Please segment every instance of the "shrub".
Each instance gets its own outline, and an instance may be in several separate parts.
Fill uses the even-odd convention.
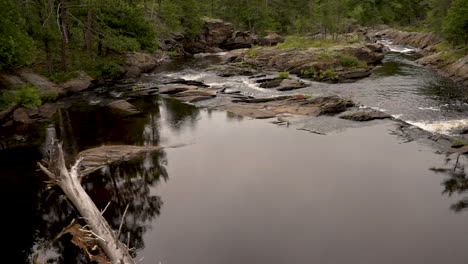
[[[123,71],[121,67],[116,62],[109,60],[103,60],[99,62],[98,62],[96,66],[96,70],[98,71],[100,76],[98,77],[109,78],[116,78],[120,77],[123,73]]]
[[[286,79],[289,78],[289,72],[279,72],[278,74],[278,78],[282,79]]]
[[[40,99],[41,97],[42,102],[52,102],[56,101],[58,96],[57,92],[53,91],[48,91],[50,92],[45,92],[41,94]]]
[[[339,77],[336,74],[332,69],[330,69],[323,71],[324,70],[320,70],[318,77],[319,80],[322,81],[330,81],[334,82],[338,81]]]
[[[19,105],[21,105],[27,108],[33,108],[41,105],[42,104],[41,95],[40,89],[30,84],[26,84],[18,89],[19,90],[14,91],[15,95],[14,94],[15,102]]]
[[[76,77],[76,74],[72,72],[59,72],[49,75],[49,79],[54,82],[58,84],[60,84],[68,81]]]
[[[342,55],[340,59],[340,64],[344,67],[356,67],[360,65],[360,63],[359,59],[353,56],[346,55]]]
[[[33,108],[41,105],[42,103],[40,91],[37,87],[27,84],[15,90],[3,91],[0,96],[0,109],[4,109],[14,104],[20,105],[29,108]]]
[[[258,50],[252,48],[252,50],[251,48],[248,52],[248,56],[253,58],[257,56],[258,54]]]

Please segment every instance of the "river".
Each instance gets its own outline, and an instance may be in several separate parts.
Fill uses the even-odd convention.
[[[4,205],[1,223],[7,243],[1,249],[5,263],[31,263],[31,254],[41,252],[40,258],[53,263],[87,263],[86,257],[70,242],[68,234],[41,251],[76,215],[70,204],[57,188],[48,186],[36,165],[43,155],[41,144],[54,133],[63,141],[66,152],[71,155],[92,147],[109,144],[163,145],[184,144],[184,147],[168,148],[135,161],[110,167],[88,176],[83,183],[100,209],[110,204],[104,215],[113,227],[118,229],[124,209],[129,205],[121,236],[125,242],[130,235],[130,245],[144,264],[217,263],[412,263],[466,263],[468,259],[468,225],[464,192],[468,189],[468,180],[462,169],[466,164],[466,158],[460,157],[461,164],[455,165],[457,156],[443,153],[424,136],[415,140],[403,136],[398,123],[388,120],[373,121],[367,124],[327,126],[331,119],[313,121],[300,119],[290,127],[273,125],[269,120],[253,120],[228,113],[204,108],[214,102],[202,102],[197,106],[180,103],[173,99],[154,96],[135,98],[131,101],[144,115],[123,117],[92,102],[101,99],[96,93],[92,100],[84,100],[58,114],[55,123],[33,128],[15,128],[18,140],[27,139],[27,143],[0,151],[0,193]],[[451,134],[455,128],[466,125],[468,109],[466,92],[460,87],[415,64],[413,53],[392,52],[387,54],[383,65],[371,77],[352,84],[326,84],[310,82],[311,87],[289,93],[309,93],[314,95],[337,94],[350,97],[363,105],[381,110],[433,133]],[[141,82],[145,85],[158,84],[160,79],[168,76],[202,81],[213,86],[227,86],[248,95],[269,96],[278,92],[259,88],[247,77],[222,78],[204,69],[218,62],[217,56],[197,58],[174,63],[145,76]],[[305,127],[322,128],[327,135],[319,135],[296,129]],[[120,97],[117,87],[111,95]],[[450,168],[444,172],[433,168]]]

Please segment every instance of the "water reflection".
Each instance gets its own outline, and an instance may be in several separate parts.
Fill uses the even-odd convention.
[[[104,215],[114,229],[118,229],[125,209],[128,204],[128,208],[120,237],[121,241],[127,241],[130,235],[130,247],[134,247],[138,250],[144,248],[143,235],[151,225],[151,221],[160,214],[160,210],[162,205],[162,201],[160,197],[151,193],[150,188],[154,186],[161,180],[168,180],[168,176],[165,166],[168,162],[164,150],[159,152],[146,155],[143,159],[109,167],[101,171],[88,176],[83,183],[85,188],[95,202],[98,208],[105,208],[110,201],[110,204]]]
[[[183,127],[194,127],[200,116],[200,110],[196,107],[194,105],[184,104],[177,100],[170,98],[164,99],[165,118],[168,125],[175,130],[179,130]]]
[[[26,197],[23,204],[17,202],[13,203],[24,208],[18,216],[21,221],[13,217],[13,222],[7,221],[6,225],[16,227],[8,237],[15,237],[24,244],[12,246],[12,263],[30,263],[26,256],[36,254],[35,256],[50,263],[88,263],[87,257],[71,241],[71,235],[64,235],[59,240],[55,238],[74,218],[78,218],[77,212],[57,186],[50,188],[43,182],[47,179],[37,170],[36,162],[47,156],[47,147],[54,138],[62,140],[69,162],[81,151],[96,146],[113,144],[158,145],[160,140],[162,110],[164,114],[164,124],[169,125],[174,129],[181,129],[186,126],[194,126],[199,117],[199,110],[193,106],[184,104],[174,100],[162,100],[156,96],[135,99],[130,102],[144,114],[127,117],[116,114],[105,107],[94,106],[81,102],[68,109],[61,110],[57,115],[56,122],[41,132],[42,146],[35,146],[25,151],[31,155],[26,155],[22,152],[13,155],[2,152],[5,156],[0,171],[7,178],[0,177],[3,186],[23,191],[15,195],[7,190],[3,192],[5,201],[18,195]],[[128,209],[123,223],[120,239],[125,242],[130,241],[130,246],[137,251],[145,247],[143,236],[160,213],[163,202],[160,196],[151,191],[159,182],[168,180],[166,151],[162,150],[130,162],[113,165],[87,176],[83,181],[83,185],[100,210],[109,205],[103,215],[114,229],[118,229],[127,205]],[[19,155],[31,164],[18,164],[20,159]],[[8,212],[16,211],[14,207],[6,207]],[[25,232],[18,232],[19,228]]]
[[[462,195],[468,193],[468,179],[465,168],[468,164],[468,158],[465,156],[457,154],[453,154],[446,158],[446,163],[444,167],[438,168],[431,168],[431,170],[440,173],[445,174],[446,176],[442,183],[444,187],[443,194],[447,194],[448,196],[452,196],[456,194]],[[451,209],[456,212],[460,212],[465,211],[468,207],[468,197],[463,197],[450,206]]]

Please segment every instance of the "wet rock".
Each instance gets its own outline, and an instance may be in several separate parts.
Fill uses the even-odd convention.
[[[288,91],[303,88],[308,86],[304,83],[300,81],[292,79],[285,79],[280,83],[280,87],[276,90],[281,91]]]
[[[180,85],[178,86],[173,86],[165,88],[160,89],[159,93],[162,94],[166,94],[170,95],[175,94],[186,91],[191,90],[197,89],[197,87],[196,86],[186,85]]]
[[[216,95],[216,91],[210,90],[188,90],[176,94],[175,96],[177,97],[192,96],[200,96],[215,97]]]
[[[456,152],[457,152],[461,154],[468,154],[468,145],[466,145],[456,150]]]
[[[187,80],[180,78],[181,79],[176,79],[164,82],[162,83],[165,84],[181,84],[193,86],[204,87],[209,87],[209,85],[207,85],[200,81],[192,80]]]
[[[364,78],[369,76],[373,73],[369,70],[371,69],[363,68],[357,68],[359,69],[355,69],[346,71],[338,72],[336,73],[340,80],[352,80]]]
[[[246,105],[232,104],[226,104],[228,105],[219,106],[214,109],[226,111],[239,115],[257,119],[265,119],[274,118],[276,115],[276,113],[272,111],[264,109],[258,109],[257,107],[253,106]]]
[[[279,97],[274,97],[256,98],[250,98],[238,100],[233,100],[233,102],[238,103],[262,103],[278,101],[282,101],[287,99],[294,98],[293,96],[277,96]]]
[[[194,95],[196,96],[186,96],[176,97],[180,100],[185,102],[192,103],[200,101],[208,100],[213,98],[213,96],[208,96],[198,95],[200,96]]]
[[[27,124],[32,122],[28,114],[27,109],[26,109],[22,107],[15,110],[14,110],[13,114],[13,118],[14,122],[18,123],[22,123]]]
[[[262,81],[264,80],[259,81],[257,81],[261,83],[260,86],[262,88],[275,88],[279,87],[283,79],[275,78],[276,79],[271,79],[267,81]]]
[[[369,121],[377,119],[382,119],[391,118],[391,116],[385,113],[379,111],[373,110],[361,110],[354,112],[350,113],[346,113],[339,116],[339,118],[349,120],[358,121],[362,122],[365,121]]]
[[[124,100],[119,100],[109,103],[107,106],[111,109],[115,110],[125,115],[134,115],[142,113],[136,109],[133,105]]]
[[[327,97],[322,97],[311,99],[311,103],[318,104],[320,107],[319,115],[332,115],[346,111],[349,107],[351,107],[355,105],[351,100],[343,99],[337,96],[325,96]]]
[[[381,63],[384,58],[384,53],[383,55],[382,51],[378,52],[372,50],[365,46],[360,45],[356,45],[354,46],[350,46],[345,48],[343,54],[353,56],[357,58],[361,61],[363,61],[367,63],[368,64],[377,64]]]
[[[384,45],[383,44],[375,43],[368,43],[366,44],[365,45],[365,46],[374,52],[382,53],[384,48]]]

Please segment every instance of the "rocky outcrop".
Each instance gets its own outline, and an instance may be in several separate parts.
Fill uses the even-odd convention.
[[[284,49],[275,47],[263,47],[237,52],[227,59],[230,63],[231,67],[249,67],[288,72],[317,81],[326,82],[348,82],[369,76],[374,65],[381,63],[384,57],[382,50],[382,45],[375,45],[353,44],[340,46],[342,45],[326,48],[288,48]],[[342,66],[341,59],[344,55],[353,56],[359,60],[359,64],[351,67]]]
[[[425,49],[441,42],[441,39],[433,33],[423,32],[407,32],[389,28],[381,30],[375,31],[366,31],[365,34],[369,40],[374,41],[381,39],[389,39],[393,40],[392,44],[399,45],[410,45],[421,49]]]
[[[23,69],[17,72],[0,73],[0,85],[8,89],[15,89],[21,87],[25,85],[31,85],[36,87],[40,89],[42,93],[54,93],[58,96],[63,96],[72,93],[82,91],[89,88],[93,80],[89,75],[82,71],[78,71],[70,73],[74,78],[61,84],[57,84],[53,82],[44,76],[34,72],[29,69]]]
[[[284,41],[284,38],[276,34],[272,33],[265,37],[258,36],[248,31],[236,31],[234,25],[219,19],[205,18],[200,34],[194,37],[185,36],[184,41],[184,51],[189,54],[202,53],[210,53],[243,48],[249,48],[253,45],[276,45],[276,44]],[[178,48],[173,49],[178,51]]]
[[[272,89],[272,88],[276,89],[280,91],[288,91],[303,88],[308,86],[305,83],[295,79],[286,78],[286,79],[279,78],[276,78],[272,79],[261,79],[256,82],[260,83],[260,87],[263,88]]]
[[[126,56],[125,63],[124,78],[135,78],[139,77],[143,73],[150,72],[158,66],[169,60],[169,56],[165,52],[161,51],[158,51],[152,54],[140,52],[135,52],[127,53]]]
[[[347,110],[355,105],[351,100],[341,98],[337,96],[328,96],[313,98],[308,98],[302,95],[294,95],[292,96],[271,97],[265,98],[258,98],[235,100],[230,103],[216,107],[216,109],[221,110],[228,111],[236,114],[259,119],[271,118],[283,114],[288,114],[312,116],[327,115],[334,115]]]
[[[0,73],[0,85],[8,89],[15,89],[28,84],[32,85],[38,88],[43,92],[46,93],[50,92],[54,92],[58,94],[63,94],[64,92],[63,88],[54,83],[47,78],[28,69],[24,69],[17,72],[6,72]]]

